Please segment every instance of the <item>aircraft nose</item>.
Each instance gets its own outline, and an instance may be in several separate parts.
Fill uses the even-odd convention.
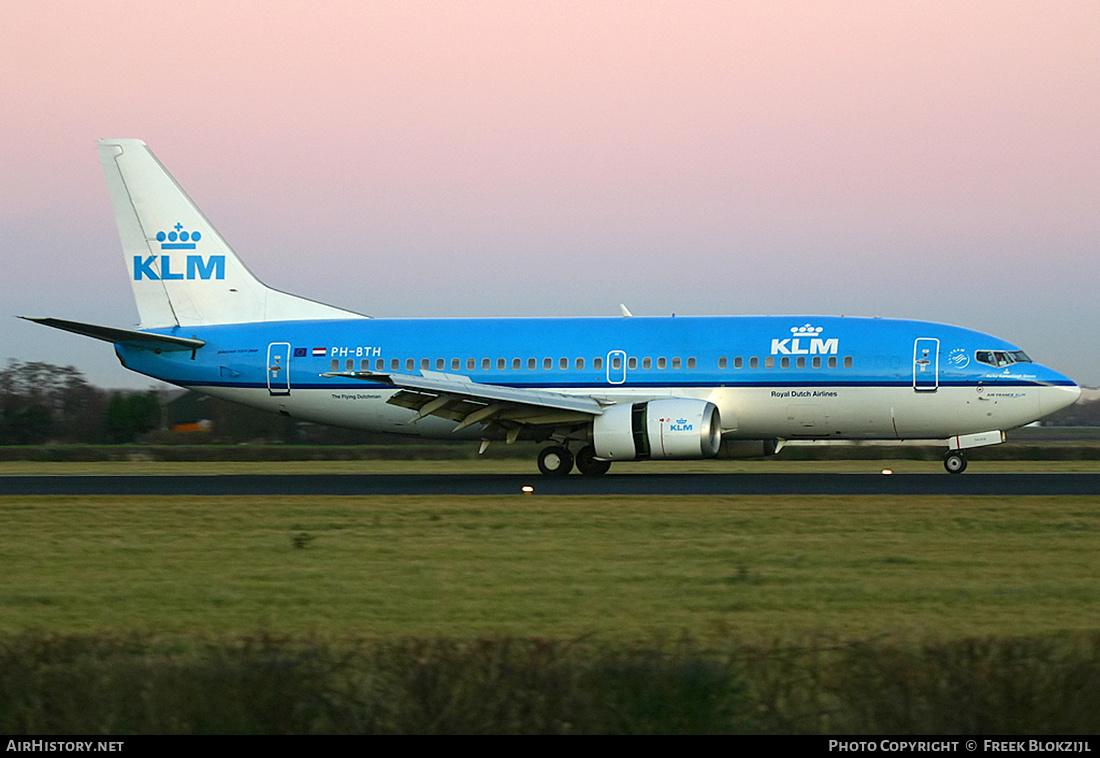
[[[1081,388],[1066,378],[1058,376],[1065,382],[1048,384],[1040,388],[1039,396],[1040,404],[1040,412],[1044,417],[1074,404],[1081,395]]]

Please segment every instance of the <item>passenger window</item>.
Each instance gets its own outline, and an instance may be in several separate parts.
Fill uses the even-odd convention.
[[[768,369],[774,368],[775,362],[774,357],[765,357],[765,368]]]
[[[599,371],[603,369],[603,358],[597,357],[593,359],[593,366],[594,370]]]
[[[504,370],[506,367],[506,359],[502,358],[497,358],[497,370]]]
[[[622,367],[622,360],[621,356],[617,355],[611,360],[611,368],[614,370],[620,370]]]
[[[458,370],[460,367],[460,359],[454,357],[451,362],[451,370]]]
[[[812,366],[814,369],[818,369],[822,367],[822,362],[820,356],[815,356],[812,360]]]
[[[436,370],[441,371],[445,368],[445,360],[439,357],[436,361]]]
[[[734,369],[741,369],[743,366],[743,358],[739,356],[734,358]]]
[[[676,370],[681,368],[681,364],[682,362],[680,357],[674,357],[672,360],[672,369]]]
[[[390,366],[392,371],[397,371],[400,367],[400,363],[399,359],[391,359],[391,363]]]
[[[642,363],[642,367],[647,370],[651,369],[652,365],[652,359],[649,357],[644,357]]]
[[[481,366],[483,370],[489,370],[491,367],[491,359],[487,358],[483,358]]]
[[[636,357],[632,356],[628,358],[628,369],[633,370],[637,369],[638,362]]]
[[[720,357],[718,363],[719,369],[727,369],[727,357]],[[737,367],[737,360],[735,357],[735,367]]]
[[[577,357],[575,363],[577,370],[583,370],[585,366],[585,361],[583,357]]]
[[[414,369],[414,359],[408,358],[406,361],[406,370],[411,371]]]
[[[564,357],[559,359],[559,368],[563,370],[567,370],[569,366],[569,359]]]
[[[806,364],[805,357],[800,356],[796,360],[796,367],[800,369],[805,368]]]
[[[837,368],[837,359],[835,356],[828,359],[828,367],[832,369]]]
[[[520,370],[522,363],[520,358],[514,358],[512,361],[512,366],[513,370]]]
[[[543,359],[543,369],[548,370],[552,369],[552,359],[548,357]]]
[[[846,356],[844,359],[844,368],[849,369],[853,367],[853,358],[850,356]]]
[[[339,359],[332,359],[330,366],[330,371],[339,371]]]
[[[476,365],[475,359],[471,358],[468,358],[466,364],[467,370],[474,370]]]
[[[750,369],[757,369],[759,364],[757,357],[754,356],[749,359],[749,365]]]
[[[354,359],[347,359],[345,365],[347,371],[352,371],[354,367]]]
[[[430,360],[424,357],[421,361],[421,370],[428,370],[430,367]]]
[[[658,357],[657,362],[657,368],[660,370],[665,370],[667,363],[667,359],[664,357]]]
[[[790,358],[785,356],[781,358],[781,368],[785,369],[790,367]]]
[[[689,357],[687,363],[687,369],[692,370],[696,368],[696,357]]]

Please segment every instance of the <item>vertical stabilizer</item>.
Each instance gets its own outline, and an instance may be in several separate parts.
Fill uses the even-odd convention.
[[[126,261],[143,328],[284,320],[356,318],[361,315],[274,290],[257,280],[144,143],[135,139],[100,140],[98,145]]]

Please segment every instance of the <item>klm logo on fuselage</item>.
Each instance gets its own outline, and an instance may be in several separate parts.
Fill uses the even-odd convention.
[[[160,281],[181,280],[225,280],[225,255],[204,256],[199,254],[161,254],[163,255],[133,256],[133,275],[135,282],[144,279]],[[190,232],[183,230],[182,223],[177,223],[170,232],[159,231],[156,236],[162,250],[195,250],[202,236],[198,231]]]
[[[839,342],[837,338],[824,339],[820,335],[824,328],[807,325],[791,328],[792,337],[784,339],[771,339],[771,355],[834,355],[838,353]]]

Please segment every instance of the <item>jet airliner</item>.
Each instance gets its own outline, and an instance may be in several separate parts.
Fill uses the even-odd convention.
[[[30,318],[39,323],[112,343],[123,367],[195,391],[317,423],[421,437],[494,441],[534,440],[543,444],[536,460],[547,476],[604,474],[616,461],[768,456],[792,440],[936,440],[945,445],[944,466],[952,474],[967,468],[966,449],[1003,442],[1006,431],[1032,422],[1076,402],[1081,390],[1070,378],[1033,361],[1015,345],[979,331],[924,321],[820,316],[640,317],[586,318],[376,319],[270,288],[256,279],[142,140],[112,139],[97,143],[141,323],[136,330],[51,318]]]

